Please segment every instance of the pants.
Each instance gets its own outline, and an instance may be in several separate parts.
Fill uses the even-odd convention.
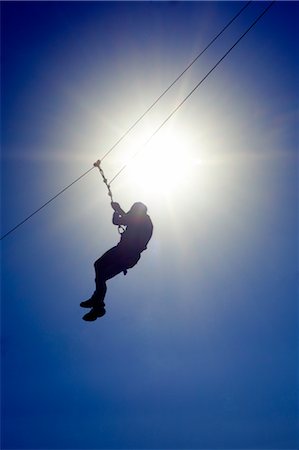
[[[95,272],[95,279],[96,289],[94,295],[96,301],[98,306],[104,306],[104,300],[107,290],[106,281],[112,278],[118,274],[136,265],[140,258],[140,254],[130,254],[123,249],[119,246],[115,246],[102,255],[94,264]]]

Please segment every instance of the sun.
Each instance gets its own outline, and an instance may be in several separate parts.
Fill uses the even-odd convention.
[[[169,131],[159,132],[129,164],[127,168],[130,181],[141,193],[154,195],[161,194],[167,195],[174,194],[186,184],[190,182],[194,175],[195,168],[199,163],[199,158],[194,157],[194,153],[190,141],[180,133],[173,130]]]

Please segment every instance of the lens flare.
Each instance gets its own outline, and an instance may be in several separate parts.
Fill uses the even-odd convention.
[[[167,132],[161,133],[153,138],[151,142],[147,145],[137,157],[130,162],[127,169],[130,181],[139,189],[144,193],[155,195],[159,193],[170,194],[174,193],[192,178],[194,167],[200,162],[193,157],[190,144],[186,138],[176,131]]]

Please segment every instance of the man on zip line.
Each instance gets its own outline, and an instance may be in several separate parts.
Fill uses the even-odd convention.
[[[107,290],[106,281],[112,278],[122,272],[127,273],[127,270],[135,266],[139,260],[142,252],[146,249],[153,232],[153,224],[147,212],[147,207],[141,202],[134,203],[129,211],[125,213],[117,202],[112,202],[111,205],[114,211],[112,221],[114,225],[122,226],[126,227],[121,236],[120,242],[101,256],[94,264],[95,270],[95,279],[96,289],[91,298],[80,303],[80,307],[92,309],[82,317],[84,321],[93,321],[102,316],[106,313],[104,300]]]

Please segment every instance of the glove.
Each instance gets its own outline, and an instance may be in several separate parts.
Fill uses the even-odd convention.
[[[119,204],[120,203],[115,202],[111,202],[111,206],[113,210],[119,214],[121,214],[122,210]]]

